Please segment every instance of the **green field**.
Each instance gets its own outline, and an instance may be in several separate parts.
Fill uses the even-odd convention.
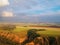
[[[16,29],[9,31],[10,32],[11,32],[20,36],[21,37],[25,37],[28,30],[31,29],[45,29],[45,31],[40,31],[36,33],[39,33],[40,35],[44,35],[53,36],[60,36],[60,28],[56,28],[48,27],[49,28],[45,27],[31,27],[27,26],[29,27],[20,26],[16,25]],[[0,30],[0,31],[4,31],[9,32],[6,30]]]
[[[54,36],[60,36],[60,28],[53,28],[49,27],[51,28],[43,27],[22,27],[16,26],[16,29],[9,32],[15,33],[13,34],[16,34],[21,37],[25,37],[28,30],[31,29],[45,29],[45,31],[38,31],[37,33],[41,34],[39,35],[43,35]],[[3,29],[2,31],[4,31]],[[6,30],[5,29],[5,31],[6,31]]]
[[[16,25],[16,28],[13,30],[0,30],[0,32],[9,32],[16,35],[21,39],[23,40],[26,36],[27,35],[27,31],[30,29],[38,29],[36,30],[42,29],[46,29],[43,31],[38,31],[37,33],[41,35],[42,36],[52,36],[50,37],[55,36],[53,37],[59,36],[60,38],[60,28],[47,27],[34,27],[24,26]],[[4,45],[3,43],[2,45]],[[0,44],[1,44],[1,43],[0,42]]]

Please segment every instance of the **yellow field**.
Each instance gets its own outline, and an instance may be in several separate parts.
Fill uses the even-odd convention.
[[[8,30],[0,30],[1,33],[1,31],[4,32],[10,32],[14,34],[15,35],[16,34],[20,39],[20,41],[23,41],[25,38],[28,30],[31,29],[45,29],[45,31],[40,31],[36,32],[43,36],[60,36],[60,28],[56,28],[48,27],[32,27],[26,26],[28,27],[16,25],[16,29],[10,31]],[[16,39],[16,38],[15,37],[15,39]]]
[[[38,33],[42,35],[46,35],[53,36],[60,36],[60,28],[53,28],[49,27],[51,28],[43,27],[20,27],[16,26],[18,27],[14,30],[12,32],[20,36],[21,37],[25,37],[28,30],[31,29],[45,29],[45,31],[39,31]]]
[[[31,29],[45,29],[45,31],[39,31],[38,33],[42,35],[49,35],[50,37],[50,35],[54,36],[58,36],[59,35],[60,37],[60,28],[56,28],[48,27],[28,27],[30,26],[24,27],[26,26],[19,24],[21,25],[17,25],[16,23],[16,29],[11,31],[11,32],[20,36],[21,37],[25,37],[28,30]],[[5,30],[0,30],[0,31],[4,31]],[[6,29],[5,31],[7,31]]]

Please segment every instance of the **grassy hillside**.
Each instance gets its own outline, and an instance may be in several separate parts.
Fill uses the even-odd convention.
[[[13,30],[0,30],[0,32],[8,32],[13,33],[13,34],[18,36],[19,38],[23,40],[26,36],[28,30],[31,29],[38,29],[36,30],[42,29],[46,29],[43,31],[38,31],[37,33],[43,36],[49,36],[53,37],[60,36],[60,28],[47,27],[36,27],[24,26],[16,25],[16,28]],[[1,44],[1,42],[0,41],[0,44],[3,45],[5,44]],[[1,25],[0,24],[0,26],[1,26]]]

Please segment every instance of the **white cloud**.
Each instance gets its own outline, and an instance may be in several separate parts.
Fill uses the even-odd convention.
[[[14,1],[15,5],[14,3],[15,7],[11,6],[14,8],[12,9],[18,9],[16,8],[20,9],[15,11],[17,12],[21,12],[24,13],[37,10],[43,10],[41,11],[48,9],[50,9],[58,5],[60,5],[59,1],[60,3],[60,0],[17,0],[19,1],[15,0]]]
[[[30,15],[27,16],[31,16],[36,17],[43,16],[47,16],[51,15],[49,16],[56,15],[60,15],[60,10],[55,11],[49,10],[42,12],[37,14],[35,13],[34,15],[34,13]]]
[[[0,0],[0,7],[3,6],[9,5],[9,1],[7,0]]]
[[[49,15],[60,15],[60,10],[56,11],[47,11],[40,13],[40,16]]]
[[[2,13],[2,17],[13,17],[14,16],[12,12],[3,11]]]

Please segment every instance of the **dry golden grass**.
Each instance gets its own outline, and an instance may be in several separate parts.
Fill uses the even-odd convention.
[[[5,32],[5,33],[0,33],[0,36],[2,36],[3,35],[5,37],[13,41],[13,42],[18,42],[19,43],[23,42],[25,39],[27,34],[27,32],[29,29],[47,29],[45,31],[40,31],[40,32],[38,32],[39,34],[43,36],[53,36],[56,37],[56,36],[60,36],[60,28],[52,28],[52,27],[49,27],[47,28],[47,27],[29,27],[29,26],[28,27],[19,26],[17,25],[16,27],[18,27],[15,30],[11,31],[11,32],[9,31],[0,30],[0,32]],[[27,45],[34,45],[34,43],[32,42],[27,44]],[[60,44],[60,41],[59,40],[60,40],[60,38],[56,38],[58,42],[59,41]],[[6,32],[10,32],[10,33],[7,34]],[[11,32],[12,32],[12,33]]]

